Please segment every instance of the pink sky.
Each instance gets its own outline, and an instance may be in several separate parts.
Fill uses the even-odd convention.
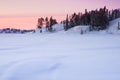
[[[10,26],[14,27],[12,26],[19,28],[21,28],[23,25],[24,29],[26,25],[26,28],[32,28],[36,27],[37,22],[35,21],[37,21],[37,17],[42,16],[51,16],[49,15],[58,16],[55,18],[61,19],[59,18],[63,19],[66,14],[70,14],[74,12],[84,12],[84,9],[87,8],[89,10],[98,8],[102,7],[106,5],[108,9],[111,9],[120,8],[119,5],[120,7],[120,0],[0,0],[0,28],[7,27],[12,27]]]

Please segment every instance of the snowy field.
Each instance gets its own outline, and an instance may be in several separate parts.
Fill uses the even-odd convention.
[[[1,34],[0,37],[0,80],[120,80],[120,35],[102,34],[96,34],[98,35],[90,34],[81,35],[79,34],[74,34],[76,35],[71,34],[55,33],[51,34],[22,34],[24,35],[18,34]]]
[[[61,32],[51,33],[47,33],[37,34],[39,33],[31,34],[33,33],[27,34],[0,34],[0,80],[120,80],[120,34],[106,34],[106,32],[105,31],[88,33],[83,35],[80,35],[80,33],[76,33],[75,34],[74,29],[67,32],[59,31]]]

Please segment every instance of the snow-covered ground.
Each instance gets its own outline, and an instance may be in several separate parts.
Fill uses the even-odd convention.
[[[57,30],[61,30],[60,31],[53,33],[41,33],[17,34],[0,34],[0,80],[120,80],[120,34],[109,34],[108,35],[106,31],[96,32],[92,32],[82,35],[78,32],[75,33],[76,28],[75,28],[65,32],[60,29]]]
[[[120,30],[118,30],[118,21],[120,24],[120,18],[116,19],[110,22],[108,30],[108,33],[114,34],[118,34],[119,33],[120,35]],[[120,26],[119,25],[119,27],[120,27]]]

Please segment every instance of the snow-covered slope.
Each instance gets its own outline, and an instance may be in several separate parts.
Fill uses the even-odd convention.
[[[62,24],[56,24],[52,26],[52,27],[54,31],[52,32],[56,33],[64,30],[64,25]],[[42,30],[42,31],[43,34],[52,33],[50,32],[47,30],[46,31],[46,27],[43,27]],[[35,33],[39,34],[40,32],[40,30],[38,29],[36,29]]]
[[[111,33],[120,33],[120,31],[118,29],[118,22],[120,22],[120,18],[116,19],[110,22],[108,28],[108,32]]]
[[[64,25],[62,24],[56,24],[52,26],[53,28],[54,30],[55,28],[55,32],[63,31],[64,29]]]
[[[97,31],[89,32],[89,26],[83,26],[85,25],[81,26],[83,25],[72,27],[74,28],[69,29],[66,33],[81,33],[81,29],[84,33],[87,33],[92,34],[90,33],[95,34],[116,34],[120,33],[120,30],[118,30],[118,21],[120,24],[120,18],[118,18],[114,20],[109,22],[108,29],[107,30]]]
[[[68,33],[74,33],[72,34],[78,33],[76,34],[81,34],[82,30],[84,34],[88,32],[89,32],[89,26],[79,25],[81,26],[76,26],[72,28],[65,32]]]

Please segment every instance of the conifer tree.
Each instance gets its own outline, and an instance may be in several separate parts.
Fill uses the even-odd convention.
[[[37,26],[39,30],[40,28],[40,33],[42,33],[42,29],[44,18],[40,17],[42,18],[38,18],[38,25]]]
[[[64,29],[66,32],[69,27],[68,15],[68,13],[66,19]]]
[[[48,31],[50,26],[49,27],[49,22],[48,17],[45,18],[46,26],[46,31]]]

